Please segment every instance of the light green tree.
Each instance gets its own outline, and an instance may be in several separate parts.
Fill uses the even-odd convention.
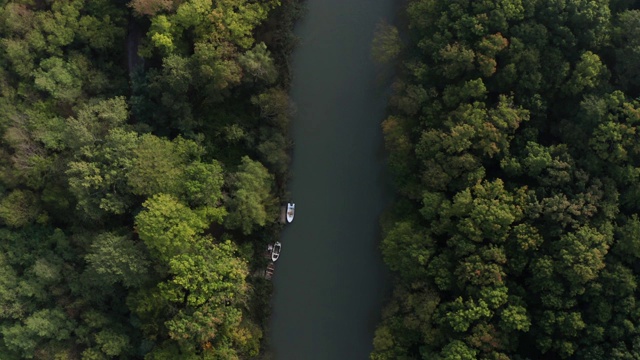
[[[145,209],[136,216],[136,228],[140,238],[147,246],[153,256],[165,262],[169,262],[173,258],[178,255],[192,250],[199,236],[209,224],[203,216],[186,206],[173,196],[165,194],[156,194],[143,203]]]

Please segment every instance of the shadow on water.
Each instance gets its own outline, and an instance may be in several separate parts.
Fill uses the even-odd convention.
[[[392,22],[395,11],[392,0],[307,0],[305,18],[297,25],[296,34],[302,40],[293,55],[291,95],[298,110],[293,123],[294,154],[292,166],[293,179],[290,190],[296,205],[296,219],[284,231],[282,237],[282,254],[277,263],[274,279],[273,313],[269,336],[275,360],[352,360],[367,359],[372,347],[373,333],[389,288],[388,275],[382,262],[379,247],[380,238],[379,217],[390,201],[388,180],[384,168],[380,123],[384,118],[390,78],[387,72],[375,66],[370,57],[370,46],[376,24],[383,19]]]

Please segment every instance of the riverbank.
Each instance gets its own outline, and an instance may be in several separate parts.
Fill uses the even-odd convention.
[[[287,226],[278,219],[274,220],[264,228],[259,240],[255,242],[251,266],[251,273],[255,274],[249,280],[254,292],[249,307],[249,311],[254,321],[261,327],[263,334],[260,349],[260,354],[255,358],[265,360],[272,359],[269,342],[269,320],[271,316],[271,304],[273,289],[273,277],[277,276],[277,264],[275,264],[272,274],[272,278],[268,279],[263,275],[271,262],[270,258],[264,257],[264,250],[270,245],[281,239],[282,230]],[[298,41],[293,31],[296,22],[304,15],[304,2],[300,0],[285,0],[280,7],[273,10],[267,20],[256,31],[256,41],[265,43],[270,50],[279,73],[278,85],[285,94],[289,93],[291,82],[291,72],[290,57]],[[276,196],[283,205],[291,198],[288,188],[292,176],[289,162],[283,169],[269,168],[275,174]],[[289,109],[283,134],[287,141],[287,146],[285,150],[290,160],[293,155],[293,143],[290,132],[290,120],[296,109],[293,103],[287,98]]]

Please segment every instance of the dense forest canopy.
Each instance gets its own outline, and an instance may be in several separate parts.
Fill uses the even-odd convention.
[[[58,1],[0,0],[0,357],[4,359],[239,359],[258,355],[267,313],[260,299],[268,297],[269,283],[250,275],[261,267],[261,252],[279,231],[275,221],[289,162],[287,132],[290,107],[287,95],[288,75],[285,60],[292,43],[289,31],[297,10],[294,2],[231,0],[64,0]]]
[[[393,211],[383,220],[384,236],[382,250],[386,263],[398,275],[394,293],[376,333],[371,360],[434,359],[637,359],[640,349],[640,307],[637,303],[640,247],[640,10],[636,1],[524,0],[476,1],[409,0],[402,48],[397,30],[383,25],[374,43],[374,55],[385,61],[399,53],[402,61],[392,97],[390,115],[382,124],[398,195]]]

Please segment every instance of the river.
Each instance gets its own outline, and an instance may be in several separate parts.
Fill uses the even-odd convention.
[[[370,57],[370,46],[376,24],[382,19],[393,20],[393,0],[306,0],[307,13],[294,30],[301,41],[293,54],[291,95],[297,107],[292,130],[295,144],[292,166],[293,179],[290,189],[296,208],[295,220],[283,231],[281,256],[277,263],[274,279],[273,313],[270,330],[270,341],[275,360],[366,360],[372,348],[373,333],[380,316],[384,298],[388,291],[387,277],[378,246],[380,239],[378,218],[388,200],[388,187],[384,172],[380,123],[384,118],[388,85],[380,76]]]

